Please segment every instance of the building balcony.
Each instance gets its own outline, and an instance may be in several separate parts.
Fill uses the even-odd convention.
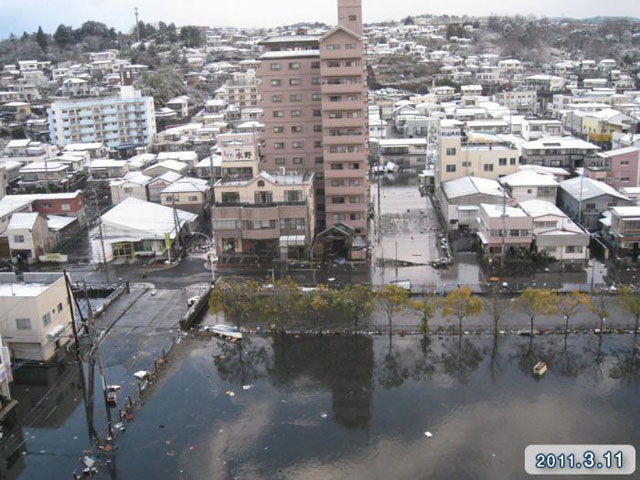
[[[360,82],[359,83],[341,84],[330,84],[326,83],[322,85],[321,90],[322,94],[330,94],[353,93],[360,93],[365,91],[366,87]]]
[[[367,205],[365,202],[356,204],[347,202],[342,204],[331,203],[330,201],[325,204],[326,212],[327,214],[332,213],[337,213],[354,212],[360,213],[367,210]]]
[[[366,136],[363,129],[363,134],[359,135],[345,135],[335,136],[323,135],[323,145],[348,145],[361,144],[365,142]]]
[[[242,238],[252,240],[260,240],[279,239],[280,235],[280,232],[278,228],[273,229],[249,230],[242,230]]]
[[[330,102],[328,97],[324,96],[322,103],[322,110],[327,111],[341,111],[347,110],[351,111],[356,110],[364,110],[365,103],[364,100],[352,101],[342,101]]]
[[[329,118],[326,114],[322,120],[323,127],[328,127],[357,128],[365,129],[365,119],[361,117],[359,118]]]
[[[362,65],[355,66],[349,67],[344,66],[336,67],[328,67],[324,65],[321,68],[321,73],[322,77],[350,76],[354,76],[363,75],[364,69]]]
[[[367,157],[366,151],[363,148],[360,152],[342,153],[332,153],[325,150],[324,153],[324,158],[325,162],[364,162]],[[360,145],[363,143],[361,138],[361,141],[355,144]]]
[[[366,185],[352,186],[347,185],[341,186],[332,186],[330,181],[325,183],[325,196],[347,196],[366,195],[367,188]]]

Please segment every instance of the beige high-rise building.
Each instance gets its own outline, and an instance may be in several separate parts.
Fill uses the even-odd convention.
[[[259,89],[264,124],[262,169],[268,171],[283,170],[301,173],[314,172],[318,238],[314,244],[314,255],[344,255],[353,260],[366,259],[368,188],[367,142],[367,102],[366,67],[362,34],[361,0],[338,0],[338,25],[322,35],[305,35],[270,37],[260,42],[265,49],[257,74],[261,81]]]

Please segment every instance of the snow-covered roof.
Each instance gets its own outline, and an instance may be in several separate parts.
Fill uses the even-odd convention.
[[[462,197],[477,194],[482,194],[500,197],[501,198],[506,195],[503,189],[498,182],[494,180],[467,176],[445,182],[442,183],[442,188],[447,198],[450,199]]]
[[[170,160],[174,160],[186,162],[193,161],[197,160],[197,153],[193,151],[176,151],[174,152],[162,152],[157,155],[158,161]]]
[[[607,195],[624,200],[629,200],[629,199],[607,184],[603,182],[594,180],[590,178],[582,176],[578,176],[564,181],[559,184],[562,189],[577,200],[586,200],[604,195]]]
[[[528,216],[521,208],[517,207],[504,206],[502,205],[486,204],[482,203],[480,206],[481,210],[484,210],[488,217],[494,217],[504,217],[503,216],[511,218],[522,217],[526,217]]]
[[[17,229],[32,229],[37,219],[39,214],[36,212],[20,212],[12,215],[12,216],[6,229],[12,230]]]
[[[564,218],[568,216],[563,212],[554,204],[550,202],[536,199],[533,199],[521,202],[518,204],[528,215],[534,218],[551,215]]]
[[[611,211],[616,213],[619,217],[636,217],[640,218],[640,206],[619,206],[615,207],[611,207]]]
[[[212,155],[209,157],[207,157],[200,161],[196,166],[196,168],[210,168],[212,163],[214,167],[220,167],[222,164],[222,157],[219,155]]]
[[[175,236],[175,229],[174,208],[165,206],[131,197],[129,197],[118,204],[102,216],[102,221],[107,227],[111,226],[119,230],[121,235],[123,230],[128,230],[143,233],[145,238],[150,238],[161,239],[168,233],[172,238]],[[197,219],[197,215],[189,212],[183,211],[179,209],[175,209],[177,215],[181,225],[186,222],[193,222]]]
[[[211,188],[206,180],[189,177],[183,177],[183,178],[166,187],[161,193],[187,193],[191,192],[196,193],[202,193],[207,191]]]
[[[89,168],[115,168],[122,167],[128,164],[126,160],[102,159],[95,159],[89,162]]]
[[[522,144],[522,149],[533,150],[564,149],[599,150],[600,147],[578,138],[569,136],[565,137],[548,137],[528,142]]]
[[[609,158],[614,156],[632,153],[635,153],[640,152],[639,148],[633,146],[629,146],[629,147],[622,148],[599,153],[598,155],[601,157]]]
[[[505,176],[499,179],[500,183],[504,185],[508,185],[512,187],[527,186],[557,186],[558,182],[550,175],[537,172],[533,170],[519,170],[511,174]]]
[[[77,217],[72,217],[53,215],[48,215],[47,218],[48,228],[51,230],[60,230],[77,221]]]

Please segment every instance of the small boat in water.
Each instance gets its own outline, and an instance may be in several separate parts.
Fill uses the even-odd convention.
[[[243,336],[236,326],[227,325],[223,324],[218,324],[208,329],[208,330],[213,333],[221,337],[233,340],[242,340]]]
[[[540,376],[544,375],[547,371],[548,368],[546,362],[541,361],[536,364],[533,369],[533,373],[536,375]]]

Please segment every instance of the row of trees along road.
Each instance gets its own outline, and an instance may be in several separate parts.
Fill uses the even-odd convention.
[[[385,285],[376,292],[370,286],[362,284],[348,284],[341,288],[330,288],[322,284],[314,289],[303,290],[289,278],[280,279],[273,285],[265,285],[256,281],[233,278],[219,281],[212,292],[209,303],[209,309],[212,314],[222,313],[239,327],[258,324],[270,325],[271,329],[282,332],[295,324],[318,329],[320,319],[332,314],[337,314],[351,322],[355,333],[365,323],[377,305],[385,315],[391,333],[395,316],[404,311],[413,311],[419,315],[421,333],[426,338],[430,332],[430,322],[440,309],[443,316],[457,322],[458,332],[462,336],[464,320],[480,315],[484,311],[489,312],[493,320],[493,331],[497,336],[501,319],[506,312],[498,301],[499,296],[497,290],[493,290],[484,300],[473,294],[470,288],[465,286],[448,292],[443,298],[428,292],[419,299],[411,299],[407,290],[395,285]],[[605,321],[611,316],[605,294],[599,291],[593,297],[578,291],[562,294],[549,289],[537,289],[527,288],[514,300],[514,309],[526,315],[530,321],[530,335],[535,336],[535,320],[543,316],[561,316],[564,321],[565,338],[568,334],[571,320],[581,311],[591,312],[599,321],[599,332],[603,334]],[[640,323],[640,294],[636,288],[622,285],[615,298],[623,312],[634,320],[636,333]]]

